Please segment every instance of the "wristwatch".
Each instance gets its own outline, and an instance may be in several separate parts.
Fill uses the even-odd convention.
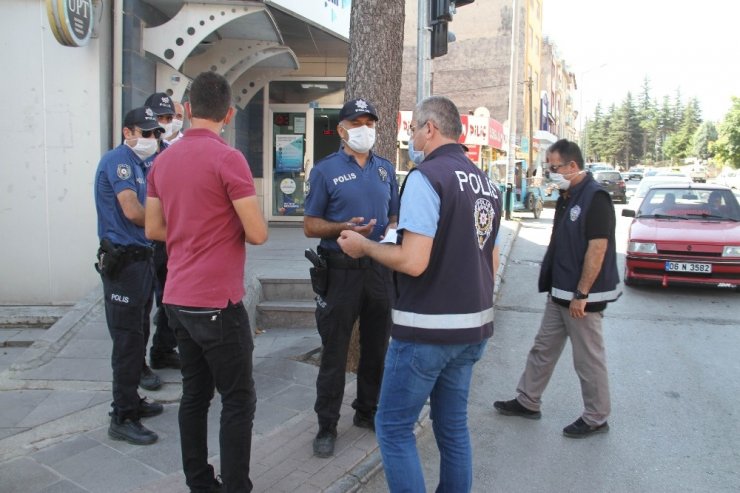
[[[574,299],[579,300],[584,300],[588,299],[588,293],[584,293],[577,289],[575,292],[574,297]]]

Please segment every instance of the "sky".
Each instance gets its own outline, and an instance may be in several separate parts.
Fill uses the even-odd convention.
[[[543,35],[555,43],[560,56],[575,74],[580,94],[576,94],[576,106],[582,101],[586,117],[591,116],[598,101],[606,108],[612,103],[621,104],[629,90],[635,98],[641,93],[644,77],[649,77],[652,96],[661,104],[664,94],[673,98],[678,87],[684,105],[690,97],[698,97],[704,120],[721,121],[731,106],[731,96],[740,96],[740,0],[704,0],[696,2],[684,2],[672,0],[543,0]]]

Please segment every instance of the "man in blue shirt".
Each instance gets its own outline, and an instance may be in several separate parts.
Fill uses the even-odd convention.
[[[353,403],[355,411],[353,422],[358,427],[374,429],[374,419],[383,371],[383,361],[389,338],[391,319],[390,270],[369,258],[353,259],[341,252],[336,240],[342,230],[350,229],[376,241],[382,239],[388,229],[396,227],[398,212],[398,188],[393,164],[371,152],[375,139],[375,128],[378,117],[372,104],[361,98],[346,103],[340,111],[337,131],[343,142],[342,148],[316,164],[310,175],[305,206],[304,231],[307,237],[320,238],[319,253],[328,266],[327,292],[317,295],[316,321],[323,346],[321,364],[317,381],[317,397],[314,409],[318,415],[319,431],[313,443],[314,455],[327,458],[333,454],[345,382],[345,373],[349,344],[354,322],[359,316],[360,358],[357,376],[357,397]]]
[[[144,205],[147,189],[143,162],[156,152],[158,134],[163,131],[151,109],[147,107],[139,107],[127,113],[124,120],[123,141],[120,145],[103,155],[97,168],[94,187],[100,245],[96,267],[101,276],[104,292],[106,319],[113,344],[111,360],[113,372],[113,398],[109,436],[116,440],[124,440],[135,445],[145,445],[157,442],[157,434],[141,425],[140,418],[160,415],[164,407],[158,403],[150,403],[140,397],[137,390],[140,380],[146,341],[144,336],[152,303],[152,293],[154,274],[151,246],[144,233]]]

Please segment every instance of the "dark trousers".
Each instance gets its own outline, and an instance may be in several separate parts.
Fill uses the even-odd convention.
[[[152,340],[152,345],[150,349],[150,356],[156,357],[159,354],[172,352],[177,346],[177,341],[174,332],[169,323],[166,311],[163,305],[163,296],[167,275],[167,261],[166,244],[163,242],[153,242],[154,252],[153,258],[156,276],[154,288],[157,311],[154,318],[155,330]]]
[[[390,270],[372,261],[367,268],[357,269],[329,268],[328,292],[324,298],[317,297],[316,320],[323,347],[320,369],[316,384],[317,398],[314,407],[320,427],[335,427],[339,419],[345,384],[345,373],[349,344],[354,323],[359,315],[360,357],[357,375],[357,398],[352,405],[357,411],[371,417],[376,410],[383,371],[384,358],[388,343],[391,325]]]
[[[154,272],[152,259],[133,261],[122,268],[114,279],[101,275],[104,291],[106,320],[113,344],[111,362],[113,373],[113,413],[122,419],[129,418],[137,419],[140,399],[138,388],[141,370],[141,357],[145,353],[146,341],[145,335],[149,332],[149,314],[151,310]]]
[[[179,410],[179,421],[183,467],[187,484],[192,490],[207,489],[214,484],[213,468],[207,463],[207,413],[216,388],[221,395],[222,407],[220,426],[220,445],[221,475],[226,493],[252,491],[252,484],[249,477],[252,429],[256,405],[256,397],[252,372],[252,356],[254,345],[247,315],[243,302],[222,309],[185,307],[165,304],[170,322],[175,331],[182,364],[183,392]]]

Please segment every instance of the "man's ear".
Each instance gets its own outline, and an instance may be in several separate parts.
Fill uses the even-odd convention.
[[[123,127],[122,131],[124,139],[127,140],[131,139],[136,138],[135,133],[132,131],[127,127]]]
[[[185,111],[186,117],[187,115],[188,120],[192,120],[192,114],[191,107],[189,102],[188,102],[183,103],[183,104]]]
[[[230,123],[235,113],[235,109],[233,106],[228,109],[226,116],[224,120],[224,124],[226,125]]]

